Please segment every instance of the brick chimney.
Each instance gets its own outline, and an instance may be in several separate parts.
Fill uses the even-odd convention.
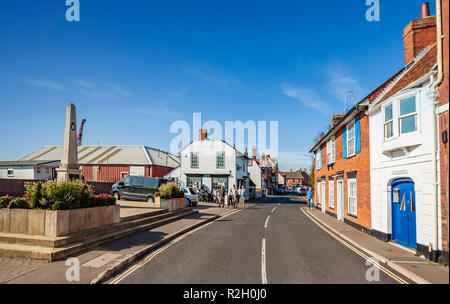
[[[337,115],[333,115],[332,120],[332,128],[340,122],[344,116],[344,114],[335,114]]]
[[[256,156],[257,150],[256,146],[253,146],[252,149],[252,160],[256,161],[254,160],[256,160]]]
[[[403,36],[404,42],[405,66],[413,62],[414,58],[422,52],[427,46],[431,45],[436,42],[436,16],[430,16],[429,4],[427,2],[422,5],[421,9],[422,13],[422,18],[413,20],[405,27]]]
[[[207,129],[200,129],[199,132],[199,140],[202,141],[206,140],[207,138]]]

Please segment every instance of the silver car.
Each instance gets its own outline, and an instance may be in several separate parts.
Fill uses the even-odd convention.
[[[184,194],[185,199],[186,203],[186,206],[197,206],[197,204],[199,200],[198,194],[193,188],[189,187],[183,187],[185,188],[181,188],[181,189]]]

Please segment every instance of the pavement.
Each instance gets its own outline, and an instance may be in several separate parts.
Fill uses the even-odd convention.
[[[82,284],[97,283],[120,284],[167,283],[190,284],[294,284],[379,284],[448,283],[449,269],[416,256],[412,252],[374,238],[317,210],[306,209],[306,200],[300,196],[286,195],[282,196],[268,196],[246,205],[246,209],[219,208],[214,203],[200,203],[197,208],[198,213],[153,229],[142,232],[75,254],[80,266],[80,281],[67,282],[66,275],[71,266],[65,260],[48,263],[15,258],[0,257],[0,283],[15,284]]]
[[[153,250],[159,246],[168,242],[182,234],[187,232],[219,217],[236,211],[235,209],[229,208],[218,208],[216,204],[210,203],[200,203],[196,209],[199,213],[190,215],[182,219],[145,231],[98,246],[94,248],[78,253],[69,258],[78,258],[80,269],[80,280],[71,282],[66,280],[66,273],[73,264],[66,265],[66,260],[56,261],[49,263],[27,259],[0,257],[0,283],[14,284],[86,284],[98,282],[115,272],[110,270],[114,268],[119,269],[139,258],[139,256]]]
[[[386,264],[416,283],[423,284],[449,284],[449,267],[443,266],[428,260],[423,257],[416,256],[414,251],[391,242],[383,242],[342,222],[337,220],[333,217],[316,209],[303,208],[303,211],[310,215],[321,224],[353,245],[363,250],[372,256]]]
[[[305,200],[297,196],[268,196],[253,206],[239,212],[231,214],[208,224],[193,233],[188,234],[150,254],[135,265],[107,282],[111,284],[173,283],[180,284],[263,284],[267,283],[280,284],[327,284],[332,283],[381,284],[414,283],[382,262],[375,267],[369,257],[347,243],[325,231],[299,209],[305,205]]]

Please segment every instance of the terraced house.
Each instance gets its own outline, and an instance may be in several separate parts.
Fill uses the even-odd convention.
[[[370,179],[369,119],[365,112],[369,104],[365,100],[356,105],[344,115],[333,115],[332,127],[326,135],[322,137],[310,151],[314,153],[315,163],[315,206],[325,212],[350,225],[367,232],[371,232],[370,201]]]
[[[442,146],[439,125],[439,109],[437,84],[439,77],[438,61],[440,54],[436,30],[436,16],[430,16],[428,4],[423,4],[422,9],[422,17],[411,21],[405,28],[403,33],[405,62],[404,67],[345,114],[334,116],[331,130],[310,150],[315,153],[316,206],[323,211],[384,241],[392,241],[400,245],[413,249],[428,258],[437,261],[439,257],[448,260],[448,232],[447,219],[448,209],[441,198],[441,176],[448,177],[448,169],[441,165],[440,150]]]

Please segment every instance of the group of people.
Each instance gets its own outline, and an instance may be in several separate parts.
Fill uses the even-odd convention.
[[[220,189],[215,190],[216,192],[217,201],[219,205],[219,207],[224,208],[225,206],[225,200],[227,197],[227,207],[233,206],[233,208],[237,208],[239,204],[240,207],[245,207],[245,194],[246,194],[244,185],[243,187],[242,185],[238,190],[234,184],[229,190],[227,195],[225,188],[221,185]]]

